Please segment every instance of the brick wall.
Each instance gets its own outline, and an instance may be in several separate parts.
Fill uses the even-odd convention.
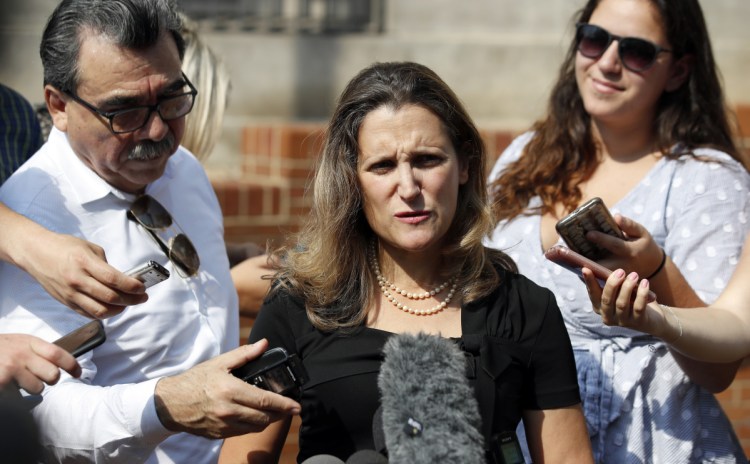
[[[324,128],[323,124],[269,124],[248,126],[243,129],[241,137],[241,159],[238,167],[242,176],[213,176],[212,181],[224,213],[227,242],[254,241],[262,244],[269,240],[279,245],[286,233],[298,231],[310,206],[305,194],[308,185],[316,154],[321,151]],[[750,455],[750,364],[744,363],[736,379],[729,389],[717,396],[732,422],[746,452]],[[485,129],[480,131],[490,155],[487,170],[493,165],[496,158],[509,143],[516,134],[505,130]],[[281,464],[295,462],[299,420],[295,419],[282,456]],[[743,147],[750,147],[750,105],[736,107],[737,119],[744,136]],[[242,318],[241,323],[243,340],[245,339],[253,320]]]
[[[243,128],[241,136],[241,156],[238,167],[242,176],[213,177],[212,181],[224,213],[226,239],[231,242],[252,241],[263,243],[269,239],[277,240],[287,232],[297,232],[309,208],[305,193],[309,183],[315,157],[321,148],[324,126],[311,124],[305,125],[280,124],[250,126]]]
[[[731,421],[744,449],[746,455],[750,456],[750,362],[746,359],[731,386],[725,391],[716,395],[727,415]]]

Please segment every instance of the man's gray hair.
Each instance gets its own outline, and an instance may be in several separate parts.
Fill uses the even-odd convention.
[[[44,70],[44,84],[50,84],[65,92],[75,92],[78,85],[78,59],[81,33],[86,30],[106,36],[119,46],[131,49],[144,49],[156,44],[162,31],[168,31],[175,40],[181,60],[184,53],[184,41],[181,35],[181,21],[173,0],[63,0],[54,11],[48,20],[40,46],[40,54]]]

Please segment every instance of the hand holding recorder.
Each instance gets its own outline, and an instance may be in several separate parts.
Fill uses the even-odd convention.
[[[103,324],[100,320],[95,319],[61,337],[53,343],[68,352],[74,357],[78,357],[85,353],[102,344],[106,340],[106,336]],[[150,261],[125,272],[126,275],[134,277],[142,282],[146,288],[150,287],[167,279],[170,275],[169,271],[154,261]]]
[[[13,262],[33,276],[52,297],[83,316],[97,318],[106,318],[119,314],[128,306],[136,305],[144,302],[147,298],[142,285],[126,276],[107,263],[104,251],[101,247],[76,237],[52,232],[29,221],[25,227],[33,227],[33,232],[29,231],[19,235],[18,238],[30,242],[17,248],[23,252],[14,257]]]
[[[278,394],[251,386],[229,373],[262,355],[269,345],[265,339],[251,345],[245,345],[204,362],[178,375],[161,379],[156,385],[155,400],[157,415],[164,426],[169,430],[186,432],[210,438],[221,438],[250,433],[260,432],[272,423],[300,412],[300,406],[296,401]]]
[[[80,376],[82,370],[73,356],[60,347],[32,335],[24,334],[0,334],[0,391],[7,390],[15,390],[15,387],[19,387],[32,394],[39,394],[43,389],[45,383],[51,385],[56,383],[60,377],[60,369],[64,370],[74,377]]]

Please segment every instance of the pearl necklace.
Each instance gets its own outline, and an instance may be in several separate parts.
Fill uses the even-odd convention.
[[[407,292],[399,288],[394,284],[389,281],[382,275],[377,259],[375,251],[375,245],[373,241],[370,247],[369,252],[370,263],[378,281],[379,286],[383,294],[396,308],[413,315],[432,315],[442,311],[450,302],[454,296],[457,285],[455,276],[428,292],[416,293]],[[431,308],[422,310],[412,308],[398,301],[394,294],[401,295],[413,300],[423,300],[441,293],[448,285],[452,285],[445,299]]]

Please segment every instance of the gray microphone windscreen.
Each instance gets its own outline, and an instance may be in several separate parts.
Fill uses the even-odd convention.
[[[361,450],[354,453],[347,459],[345,464],[388,464],[389,460],[383,455],[373,450]]]
[[[322,455],[318,455],[312,456],[304,460],[301,464],[345,464],[345,462],[333,455],[324,454]]]
[[[416,335],[408,334],[392,335],[384,347],[384,358],[378,379],[381,396],[383,429],[389,462],[393,464],[440,463],[480,464],[485,462],[481,422],[476,399],[466,377],[465,356],[453,341],[441,337],[421,333]]]

